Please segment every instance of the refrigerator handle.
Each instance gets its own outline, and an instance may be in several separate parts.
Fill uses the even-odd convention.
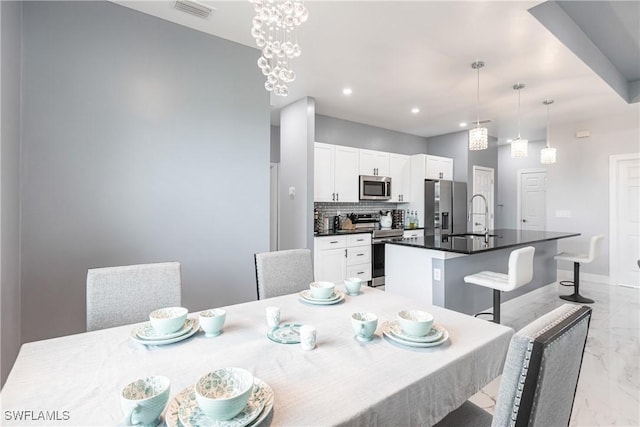
[[[447,212],[442,212],[441,217],[442,215],[441,226],[442,227],[440,227],[442,231],[446,230],[448,231],[450,227],[449,224],[449,213]]]

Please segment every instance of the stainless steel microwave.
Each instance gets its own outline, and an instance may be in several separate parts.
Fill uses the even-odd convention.
[[[391,200],[391,177],[377,176],[360,175],[359,184],[359,200]]]

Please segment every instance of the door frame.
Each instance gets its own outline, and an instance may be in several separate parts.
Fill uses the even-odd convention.
[[[279,185],[279,163],[270,162],[270,206],[269,213],[270,211],[269,220],[269,243],[270,251],[275,251],[279,249],[280,235]]]
[[[491,206],[488,206],[490,217],[484,220],[489,222],[489,226],[486,227],[490,230],[494,230],[495,226],[495,169],[490,167],[483,166],[477,165],[472,165],[472,194],[475,194],[475,190],[476,186],[475,178],[476,170],[491,171],[492,195]],[[473,209],[472,205],[469,209]],[[473,223],[472,226],[473,229]]]
[[[609,220],[609,276],[612,284],[618,284],[617,276],[619,271],[613,267],[617,258],[617,251],[619,239],[617,232],[619,227],[618,220],[618,204],[617,193],[618,181],[617,177],[620,164],[623,161],[640,159],[640,153],[628,153],[630,154],[610,155],[609,160]]]
[[[521,219],[522,213],[521,208],[522,196],[521,191],[522,179],[522,175],[529,173],[545,173],[545,213],[544,211],[545,219],[545,230],[546,228],[546,215],[547,217],[546,208],[546,176],[547,172],[548,172],[546,168],[528,168],[526,169],[518,169],[517,174],[517,183],[516,220],[516,229],[521,231],[522,227],[522,223]]]

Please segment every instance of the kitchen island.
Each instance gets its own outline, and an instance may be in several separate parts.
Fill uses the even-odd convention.
[[[502,300],[506,301],[556,281],[557,269],[554,257],[558,252],[556,243],[560,239],[579,236],[579,233],[554,232],[550,231],[528,231],[509,229],[498,229],[489,231],[489,236],[478,234],[423,235],[418,237],[401,239],[389,239],[386,243],[385,259],[386,291],[411,298],[418,304],[432,304],[469,314],[480,312],[492,306],[492,289],[465,283],[463,277],[484,270],[507,273],[508,258],[512,250],[527,246],[535,246],[534,267],[534,276],[532,282],[511,292],[503,293]]]

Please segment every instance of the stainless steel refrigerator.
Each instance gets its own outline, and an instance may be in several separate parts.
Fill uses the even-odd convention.
[[[453,234],[466,233],[467,229],[467,187],[466,183],[446,180],[425,180],[425,234],[429,235],[440,234]]]

